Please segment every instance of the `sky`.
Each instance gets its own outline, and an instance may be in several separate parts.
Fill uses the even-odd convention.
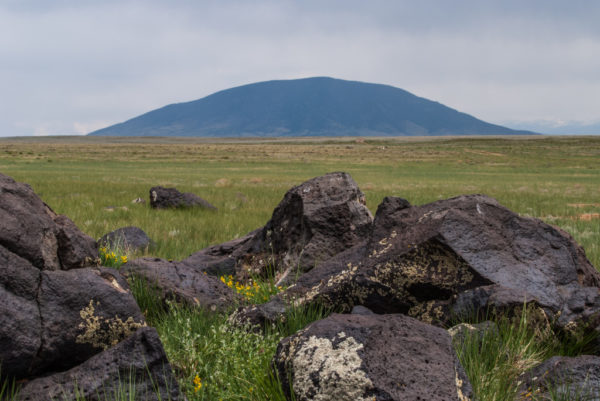
[[[168,104],[195,100],[224,89],[260,81],[322,76],[392,85],[490,122],[516,128],[544,127],[556,131],[591,125],[600,129],[600,1],[531,0],[473,1],[452,0],[289,1],[113,0],[0,0],[0,136],[84,134],[134,117]]]

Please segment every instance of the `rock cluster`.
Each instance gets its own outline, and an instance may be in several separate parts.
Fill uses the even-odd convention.
[[[180,397],[156,332],[147,327],[122,275],[143,277],[157,287],[165,300],[169,298],[215,311],[227,311],[242,300],[215,276],[230,274],[240,279],[273,270],[281,283],[294,283],[264,305],[241,307],[230,319],[259,326],[284,319],[286,308],[320,306],[338,312],[281,341],[273,364],[289,396],[299,400],[470,400],[473,392],[453,350],[451,334],[441,328],[460,318],[483,317],[491,313],[516,314],[526,306],[533,314],[529,320],[565,335],[581,335],[600,329],[600,275],[587,259],[582,248],[565,232],[536,219],[519,216],[485,195],[466,195],[414,207],[403,198],[386,197],[378,207],[374,220],[355,181],[347,173],[331,173],[308,181],[289,190],[264,226],[241,238],[201,250],[179,262],[145,257],[128,262],[118,272],[94,266],[97,245],[64,216],[57,216],[27,186],[0,175],[0,221],[7,221],[0,233],[0,358],[3,378],[27,379],[21,399],[36,400],[41,388],[52,396],[71,395],[77,391],[70,383],[78,382],[88,394],[103,394],[100,388],[109,388],[128,371],[145,392],[150,381],[161,382],[160,397],[174,399]],[[542,393],[565,377],[581,387],[591,380],[596,387],[600,370],[597,357],[551,359],[523,379],[524,391],[536,385]],[[152,207],[213,206],[195,196],[156,186],[150,190]],[[450,331],[457,343],[469,332],[496,330],[490,322],[479,327],[462,325]],[[105,242],[128,238],[127,229],[106,235]],[[120,330],[112,334],[104,327],[118,317]]]
[[[537,219],[521,217],[499,204],[494,199],[481,195],[470,195],[444,200],[421,206],[409,206],[407,201],[397,198],[386,198],[379,207],[371,230],[361,243],[320,264],[314,269],[302,275],[294,285],[265,305],[250,308],[240,312],[238,317],[257,323],[275,318],[272,313],[274,306],[292,302],[296,305],[319,303],[339,311],[350,311],[354,305],[363,305],[378,313],[403,313],[430,323],[441,325],[461,316],[471,317],[492,310],[509,312],[527,303],[535,306],[540,318],[558,329],[571,330],[575,327],[597,327],[600,309],[599,274],[586,258],[583,251],[568,234]]]
[[[49,399],[49,393],[62,399],[61,387],[66,377],[82,378],[79,390],[85,393],[94,392],[99,382],[90,379],[83,380],[84,376],[92,377],[99,361],[108,361],[111,348],[139,328],[145,326],[144,318],[128,288],[127,283],[116,270],[97,267],[98,254],[95,241],[78,230],[68,217],[57,215],[39,199],[28,185],[19,183],[0,173],[0,262],[0,380],[17,380],[25,384],[19,399]],[[118,376],[123,364],[104,364],[102,383],[108,387],[119,385]],[[142,341],[139,345],[129,346],[131,360],[152,360],[143,345],[146,337],[133,337],[129,341]],[[164,382],[171,381],[169,365],[164,358],[165,369],[151,379]],[[140,381],[140,385],[150,381],[148,377]],[[171,388],[175,395],[178,391],[176,386]],[[37,380],[45,380],[40,388]]]

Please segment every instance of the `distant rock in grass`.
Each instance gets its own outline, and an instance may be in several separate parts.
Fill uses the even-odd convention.
[[[101,247],[106,247],[110,249],[119,249],[128,252],[133,252],[144,251],[154,246],[154,243],[142,229],[134,226],[130,226],[126,227],[123,227],[106,234],[98,240],[98,245]]]
[[[295,284],[266,304],[250,307],[237,313],[236,318],[259,324],[273,319],[273,312],[292,302],[296,305],[321,304],[334,310],[348,312],[356,305],[362,305],[377,313],[403,313],[433,324],[444,325],[459,317],[483,316],[489,311],[520,313],[524,304],[530,305],[530,321],[551,326],[568,334],[582,330],[592,330],[600,324],[600,275],[587,259],[583,250],[566,232],[536,219],[522,217],[502,206],[494,199],[481,195],[468,195],[435,202],[421,206],[408,206],[407,201],[387,197],[379,207],[371,230],[358,245],[336,255],[300,277]]]
[[[145,327],[138,330],[128,338],[111,348],[92,357],[80,365],[69,370],[33,380],[25,384],[19,394],[19,401],[45,401],[50,399],[65,400],[85,399],[91,401],[103,401],[108,399],[165,400],[186,400],[185,396],[181,393],[155,328]]]
[[[207,201],[195,194],[191,193],[182,193],[174,188],[166,188],[159,186],[150,188],[150,206],[156,209],[197,207],[208,209],[215,210],[217,209]]]
[[[348,315],[334,314],[325,319],[313,323],[300,332],[282,340],[277,349],[273,364],[282,382],[282,388],[289,394],[292,388],[296,401],[323,400],[399,400],[462,401],[471,399],[472,391],[468,379],[453,350],[449,334],[443,329],[426,324],[401,314],[381,315]]]
[[[290,278],[296,273],[300,274],[311,269],[319,263],[359,243],[369,233],[372,222],[372,216],[365,204],[364,195],[350,175],[342,172],[335,172],[311,179],[289,190],[274,211],[272,216],[265,226],[240,239],[209,247],[193,254],[182,262],[214,274],[234,274],[243,275],[263,274],[270,268],[279,273],[279,278]]]

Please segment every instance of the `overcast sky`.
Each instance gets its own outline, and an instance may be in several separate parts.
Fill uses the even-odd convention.
[[[555,0],[391,1],[298,1],[90,0],[0,0],[0,136],[60,134],[82,134],[122,121],[167,104],[198,99],[223,89],[264,80],[325,76],[392,85],[475,116],[489,122],[508,125],[538,123],[550,125],[600,123],[600,1]]]

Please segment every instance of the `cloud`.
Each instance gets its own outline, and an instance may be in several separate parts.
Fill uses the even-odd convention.
[[[492,122],[534,119],[600,120],[598,112],[600,81],[600,3],[585,1],[442,1],[284,1],[232,2],[182,0],[166,1],[12,1],[0,4],[0,84],[4,91],[0,101],[0,134],[20,135],[54,131],[80,133],[86,127],[116,123],[166,104],[196,99],[226,88],[263,80],[327,75],[340,78],[391,84]]]

